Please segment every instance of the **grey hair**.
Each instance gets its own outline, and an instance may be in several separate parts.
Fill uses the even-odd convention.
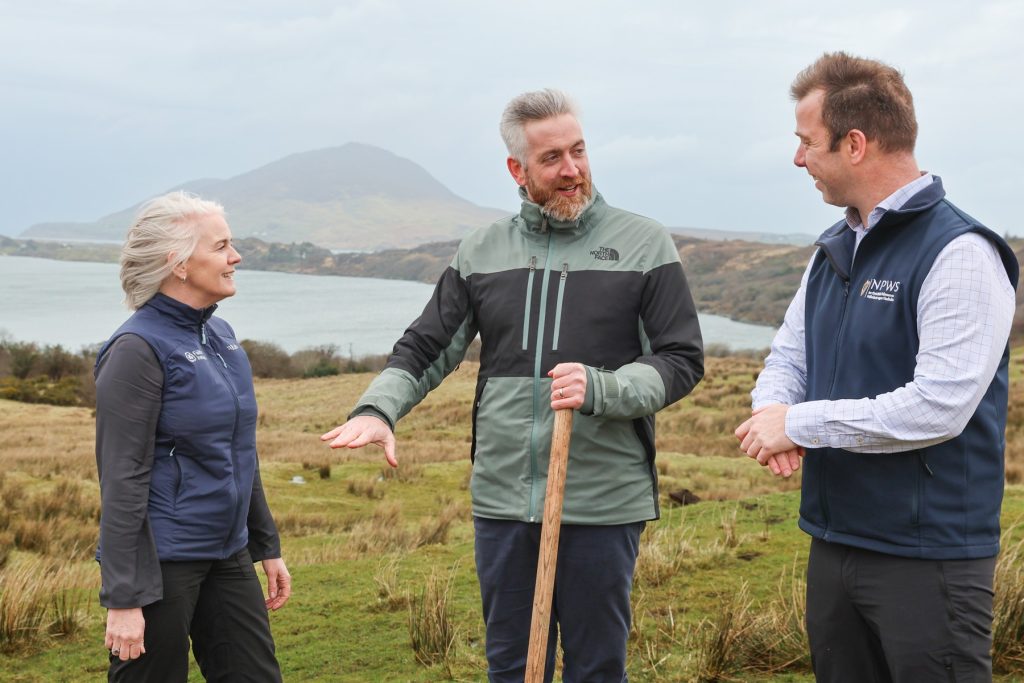
[[[509,154],[513,158],[526,167],[527,145],[524,127],[526,123],[567,114],[579,118],[578,108],[574,101],[562,91],[548,88],[542,90],[523,93],[512,99],[503,112],[500,124],[500,132]]]
[[[144,204],[128,232],[120,258],[120,277],[125,296],[124,303],[129,309],[137,310],[154,296],[173,269],[189,259],[198,243],[199,233],[196,229],[196,218],[209,215],[224,215],[224,207],[217,203],[184,191],[176,191],[153,199]],[[169,254],[174,254],[174,260],[168,260]]]

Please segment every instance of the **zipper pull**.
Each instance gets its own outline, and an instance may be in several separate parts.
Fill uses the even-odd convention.
[[[531,274],[531,275],[535,272],[536,268],[537,257],[536,256],[532,256],[530,260],[529,270]]]
[[[923,451],[918,453],[921,464],[929,476],[934,477],[934,473],[928,464]]]
[[[227,368],[228,366],[222,355],[219,352],[215,352],[215,353],[221,361],[224,367]]]
[[[202,346],[207,344],[207,340],[206,327],[205,323],[201,323],[201,342]]]
[[[567,277],[568,267],[569,267],[568,263],[563,263],[562,271],[561,272],[560,279],[564,281]]]

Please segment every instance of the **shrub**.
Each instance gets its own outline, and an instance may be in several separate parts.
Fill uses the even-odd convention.
[[[37,362],[40,371],[54,381],[58,381],[65,377],[78,375],[84,372],[86,364],[84,358],[80,355],[74,354],[66,350],[61,345],[45,346],[39,356]]]
[[[9,361],[11,374],[16,378],[23,380],[27,378],[31,373],[39,356],[39,350],[36,344],[31,342],[5,342],[4,345]]]
[[[246,339],[241,341],[241,345],[245,351],[251,364],[254,376],[266,378],[286,378],[295,377],[300,374],[293,366],[292,359],[287,352],[277,344]]]

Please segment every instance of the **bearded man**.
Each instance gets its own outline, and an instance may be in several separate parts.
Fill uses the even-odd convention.
[[[592,187],[587,150],[575,106],[561,91],[544,90],[520,95],[507,104],[500,129],[508,150],[507,167],[520,188],[522,210],[468,236],[438,283],[429,304],[397,343],[384,371],[368,387],[345,424],[320,437],[335,448],[380,444],[390,465],[396,468],[394,425],[455,368],[478,333],[481,339],[480,366],[473,409],[472,492],[476,559],[485,623],[489,681],[522,681],[524,677],[554,410],[578,409],[571,440],[553,606],[552,633],[557,623],[563,651],[563,681],[624,682],[632,579],[644,523],[659,517],[653,414],[689,393],[703,375],[703,346],[697,316],[674,242],[662,226],[649,219],[610,207]],[[550,636],[546,680],[553,674],[556,638]]]

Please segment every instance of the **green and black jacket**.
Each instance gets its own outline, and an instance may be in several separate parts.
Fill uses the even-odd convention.
[[[687,395],[703,375],[703,345],[697,316],[675,245],[663,227],[650,219],[609,207],[598,194],[579,220],[563,224],[543,215],[538,206],[524,197],[521,212],[465,237],[423,312],[398,341],[386,367],[361,397],[353,414],[372,412],[385,416],[392,426],[459,364],[470,342],[480,333],[481,361],[473,411],[472,484],[473,515],[489,518],[539,522],[542,517],[553,416],[547,372],[561,362],[582,362],[588,369],[587,401],[574,421],[562,522],[572,524],[625,524],[659,517],[653,413]]]

